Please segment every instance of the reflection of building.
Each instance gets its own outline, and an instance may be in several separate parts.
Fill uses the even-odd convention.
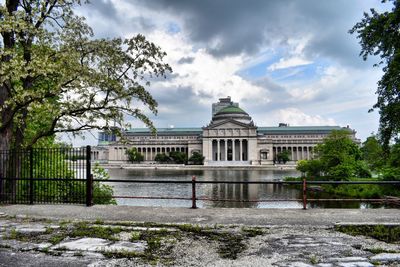
[[[189,156],[196,152],[202,153],[205,158],[205,165],[229,166],[234,165],[266,165],[274,163],[279,153],[287,151],[293,162],[303,159],[310,159],[313,155],[312,151],[314,146],[322,141],[332,130],[347,129],[352,138],[356,140],[354,130],[337,126],[292,126],[282,123],[277,127],[257,127],[249,115],[228,97],[227,97],[212,105],[212,118],[210,123],[202,128],[159,128],[154,136],[147,128],[137,128],[125,131],[123,136],[129,140],[129,145],[119,142],[119,138],[111,137],[102,132],[99,136],[99,146],[93,149],[93,159],[112,161],[126,161],[125,150],[129,147],[136,147],[138,152],[142,153],[146,162],[152,162],[157,154],[162,153],[168,154],[173,151],[185,152]]]

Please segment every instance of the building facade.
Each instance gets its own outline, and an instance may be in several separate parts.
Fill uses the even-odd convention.
[[[135,128],[123,132],[123,139],[128,142],[121,142],[120,138],[103,132],[99,133],[99,145],[93,149],[93,159],[111,162],[123,162],[127,161],[126,148],[135,147],[144,157],[144,162],[153,163],[157,154],[168,154],[173,151],[185,152],[190,157],[195,151],[205,156],[204,165],[227,166],[254,165],[271,165],[277,162],[278,154],[284,151],[289,153],[290,163],[294,164],[299,160],[313,158],[313,148],[334,130],[346,129],[353,140],[360,142],[355,136],[356,132],[348,127],[332,126],[292,126],[282,123],[275,127],[257,127],[248,113],[241,109],[238,104],[231,101],[230,97],[219,99],[219,102],[212,105],[212,119],[207,126],[200,128],[159,128],[154,135],[146,128]]]

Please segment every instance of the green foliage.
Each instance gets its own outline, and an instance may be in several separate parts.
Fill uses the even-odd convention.
[[[380,118],[380,136],[384,146],[384,150],[388,151],[391,138],[398,139],[400,131],[400,100],[399,96],[400,82],[399,76],[400,74],[400,19],[400,1],[396,0],[388,0],[394,4],[391,10],[380,13],[373,9],[368,13],[365,12],[363,19],[354,26],[349,33],[356,33],[361,46],[361,55],[365,61],[370,56],[380,56],[380,61],[373,66],[383,66],[382,70],[384,74],[378,83],[378,87],[376,93],[378,96],[377,101],[373,108],[379,110]]]
[[[117,204],[115,200],[112,196],[113,196],[113,190],[112,186],[111,186],[99,181],[95,181],[94,183],[93,181],[93,203],[96,204]],[[93,169],[93,175],[94,179],[108,180],[110,177],[108,173],[97,163]]]
[[[361,152],[358,146],[349,136],[349,130],[334,130],[322,143],[316,146],[315,151],[322,165],[322,170],[324,174],[330,176],[336,180],[347,179],[350,177],[357,177],[366,170],[361,165]]]
[[[175,163],[180,164],[185,164],[187,161],[187,154],[183,152],[176,151],[172,151],[171,153],[170,151],[170,157]]]
[[[371,170],[376,170],[381,167],[385,164],[384,159],[384,155],[382,147],[375,135],[371,135],[373,136],[368,137],[361,147],[362,158],[367,162],[368,166]]]
[[[296,169],[303,173],[304,175],[305,173],[307,177],[313,177],[320,176],[323,170],[323,165],[321,161],[317,159],[313,159],[315,160],[302,160],[297,163],[297,165]]]
[[[166,154],[162,153],[163,154],[156,154],[155,158],[155,162],[156,161],[159,163],[166,163],[171,161],[170,156],[169,158]]]
[[[9,149],[13,143],[21,142],[21,146],[30,147],[41,139],[59,132],[76,132],[89,129],[110,130],[115,121],[121,129],[129,128],[129,124],[124,120],[128,115],[138,119],[155,131],[152,122],[138,106],[143,106],[153,113],[157,113],[157,103],[146,89],[153,78],[163,78],[172,71],[170,66],[163,62],[166,54],[160,47],[149,41],[141,34],[128,38],[98,39],[94,38],[92,29],[85,23],[85,18],[77,16],[74,12],[76,6],[89,1],[71,0],[62,0],[15,1],[8,0],[0,5],[0,99],[2,116],[0,122],[0,148]]]
[[[139,153],[135,147],[133,147],[131,148],[126,150],[126,153],[130,162],[134,162],[136,163],[140,162],[144,160],[144,156],[140,153]]]
[[[278,163],[282,163],[286,164],[286,162],[290,160],[290,154],[288,150],[283,150],[283,151],[278,153],[277,155],[277,159]]]
[[[188,159],[188,162],[192,163],[190,164],[198,165],[202,165],[204,161],[205,157],[201,154],[197,152],[193,152],[192,156]]]

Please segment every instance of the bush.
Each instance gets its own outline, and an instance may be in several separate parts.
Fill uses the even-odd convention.
[[[290,160],[290,158],[289,151],[285,150],[277,154],[277,159],[278,163],[284,162],[282,163],[286,164],[286,162]]]
[[[170,157],[169,157],[165,154],[161,153],[163,154],[156,154],[155,159],[156,162],[161,163],[166,163],[171,161]]]
[[[190,157],[188,161],[192,164],[197,165],[202,165],[204,161],[205,157],[199,153],[198,152],[194,152],[191,157]]]
[[[178,164],[185,164],[187,161],[187,154],[183,152],[175,151],[171,152],[170,153],[170,159],[171,157],[173,161]]]
[[[319,160],[302,160],[298,162],[296,169],[305,174],[309,177],[313,177],[320,176],[323,169],[323,165],[321,161]]]
[[[117,204],[115,200],[112,196],[113,196],[113,190],[112,186],[104,184],[104,183],[97,181],[93,183],[93,203],[96,204]],[[93,178],[95,179],[108,180],[110,177],[108,173],[106,172],[104,168],[100,167],[98,163],[94,166],[93,173]]]
[[[144,159],[143,155],[137,151],[138,150],[134,147],[131,148],[126,150],[126,153],[128,157],[128,161],[137,163],[143,161]]]

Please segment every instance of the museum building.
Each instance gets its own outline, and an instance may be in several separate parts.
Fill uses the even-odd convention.
[[[353,140],[359,143],[355,136],[356,132],[348,127],[332,126],[290,126],[282,122],[276,127],[257,127],[248,113],[239,107],[238,103],[233,102],[230,97],[220,98],[219,102],[212,104],[212,117],[210,122],[207,126],[200,128],[158,128],[155,135],[148,128],[134,128],[123,132],[123,138],[129,142],[121,142],[117,136],[104,132],[100,132],[98,146],[93,148],[92,159],[110,162],[127,162],[126,149],[134,146],[144,157],[144,162],[153,163],[157,154],[168,154],[173,151],[186,152],[189,158],[195,151],[205,156],[204,165],[227,166],[254,165],[271,165],[276,163],[278,153],[285,151],[289,151],[290,163],[294,164],[299,160],[313,158],[313,148],[334,130],[346,129]]]

